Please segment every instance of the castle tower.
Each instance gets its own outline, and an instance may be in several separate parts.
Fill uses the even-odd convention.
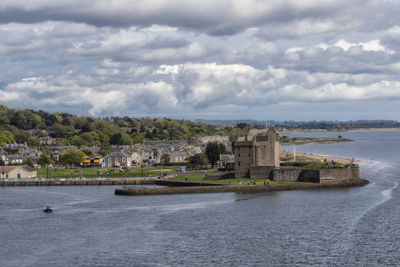
[[[243,178],[247,177],[252,178],[268,178],[271,171],[280,166],[279,161],[279,155],[280,147],[276,132],[274,128],[271,128],[267,130],[250,130],[249,134],[244,137],[239,137],[237,142],[235,144],[235,178]]]

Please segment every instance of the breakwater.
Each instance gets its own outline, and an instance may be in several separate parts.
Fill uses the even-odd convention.
[[[108,178],[104,179],[92,178],[87,179],[41,179],[37,180],[33,179],[17,180],[12,180],[0,181],[0,186],[71,186],[92,185],[143,185],[154,184],[155,180],[140,178]]]
[[[294,190],[317,189],[325,189],[342,188],[365,185],[369,183],[366,179],[358,179],[350,182],[332,183],[309,183],[305,184],[301,183],[297,184],[288,184],[266,185],[223,185],[219,184],[219,186],[214,185],[212,186],[194,186],[153,188],[122,188],[114,190],[116,195],[150,195],[173,194],[182,194],[205,193],[212,193],[231,192],[248,194],[249,193],[260,193],[276,191]]]
[[[185,187],[212,186],[220,186],[225,184],[213,183],[202,182],[184,181],[166,180],[154,180],[154,184],[163,186],[174,187]]]

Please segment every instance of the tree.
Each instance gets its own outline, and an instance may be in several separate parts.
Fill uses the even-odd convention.
[[[78,165],[83,162],[83,158],[85,154],[81,150],[75,149],[68,149],[64,154],[60,155],[60,161],[62,165],[71,165],[75,166]]]
[[[219,156],[221,153],[225,153],[225,147],[223,144],[216,142],[209,142],[206,147],[206,151],[205,152],[207,156],[208,160],[212,166],[213,167],[218,160],[219,162]]]
[[[9,131],[3,130],[4,131],[0,131],[0,146],[4,146],[6,144],[10,144],[15,143],[14,135]]]
[[[166,165],[170,163],[170,158],[169,154],[164,154],[162,155],[160,160],[161,164]]]
[[[134,144],[138,144],[139,142],[139,144],[143,143],[143,139],[144,141],[143,135],[137,132],[133,132],[131,135],[133,145]]]
[[[197,168],[201,168],[201,167],[206,165],[207,163],[207,156],[205,154],[201,153],[192,156],[188,158],[188,162],[189,168],[193,169]]]
[[[24,164],[29,166],[33,168],[34,168],[34,166],[33,162],[31,158],[27,158],[24,162]]]
[[[37,162],[38,164],[42,166],[46,166],[50,164],[51,163],[51,159],[50,158],[46,153],[42,153],[40,156],[40,157]]]
[[[0,124],[9,124],[10,122],[10,121],[7,115],[8,108],[6,106],[2,105],[0,105]]]
[[[99,135],[95,132],[87,132],[82,134],[81,133],[80,138],[83,140],[84,144],[85,145],[90,147],[91,146],[96,146],[100,145],[100,140]]]
[[[102,144],[100,148],[100,149],[99,153],[103,156],[107,156],[106,155],[111,153],[111,149],[109,144]]]
[[[130,145],[132,144],[132,140],[130,136],[126,133],[124,132],[120,132],[122,133],[118,133],[111,136],[110,140],[110,144],[115,145]]]

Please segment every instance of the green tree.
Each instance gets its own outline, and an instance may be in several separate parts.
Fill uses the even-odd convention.
[[[84,141],[84,145],[89,146],[99,146],[100,144],[100,140],[99,135],[95,132],[88,132],[84,133],[80,136],[83,140]]]
[[[72,144],[66,139],[62,138],[57,140],[55,145],[60,146],[69,146]]]
[[[109,136],[98,130],[97,132],[96,130],[97,136],[98,134],[100,144],[103,145],[108,145],[110,144],[110,140]]]
[[[160,159],[160,161],[162,165],[166,165],[170,163],[170,158],[169,154],[163,154]]]
[[[132,140],[132,144],[139,144],[143,143],[144,137],[143,139],[143,135],[137,132],[133,132],[131,135]]]
[[[7,115],[8,109],[6,106],[2,105],[0,105],[0,124],[9,124],[10,122],[10,121]]]
[[[27,158],[24,162],[24,164],[29,166],[33,168],[34,168],[34,166],[33,162],[31,158]]]
[[[102,156],[106,156],[106,155],[111,153],[111,149],[109,144],[102,144],[99,152]]]
[[[0,132],[0,146],[4,146],[6,144],[11,144],[15,143],[15,139],[13,134],[9,131],[5,130],[1,131]]]
[[[111,136],[110,140],[110,144],[115,145],[130,145],[132,144],[132,140],[130,136],[126,133],[124,132],[120,132],[122,133],[117,133]]]
[[[225,153],[225,147],[223,144],[216,142],[209,142],[206,147],[206,151],[205,152],[207,156],[208,160],[212,166],[213,168],[215,165],[215,163],[219,161],[219,155],[223,153]]]
[[[201,153],[192,156],[188,158],[188,164],[189,168],[193,169],[200,168],[206,165],[207,163],[207,157],[205,154]]]
[[[81,150],[75,149],[68,149],[64,154],[60,155],[60,161],[62,165],[70,165],[74,166],[78,165],[83,162],[83,158],[85,154]]]
[[[38,164],[42,166],[46,166],[50,164],[51,163],[51,159],[50,158],[46,153],[42,153],[39,158],[37,162]]]

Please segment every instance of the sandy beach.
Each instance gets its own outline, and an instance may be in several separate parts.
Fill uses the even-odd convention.
[[[335,157],[326,156],[306,154],[304,153],[296,153],[296,158],[299,160],[303,160],[318,161],[318,162],[325,159],[326,158],[330,163],[333,159],[336,162],[344,164],[349,164],[351,161],[351,159]],[[280,154],[281,156],[286,157],[290,155],[293,156],[293,152],[281,151]],[[372,162],[360,160],[355,159],[353,163],[362,164],[368,164]]]

